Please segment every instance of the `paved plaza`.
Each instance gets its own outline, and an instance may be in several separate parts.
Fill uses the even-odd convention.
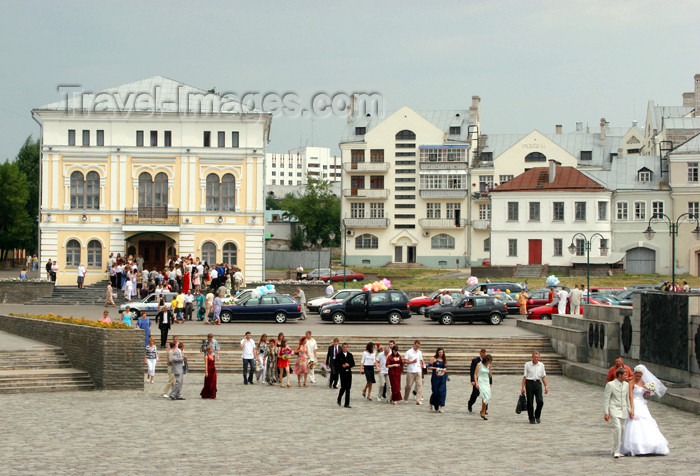
[[[670,456],[613,459],[609,454],[612,433],[602,416],[602,388],[557,376],[549,377],[551,392],[546,398],[541,425],[529,425],[526,415],[513,413],[521,381],[519,376],[496,376],[488,421],[481,421],[477,412],[467,413],[468,383],[466,377],[453,377],[448,384],[446,413],[439,415],[413,403],[396,406],[361,399],[362,377],[355,373],[350,410],[336,406],[336,392],[319,383],[308,388],[283,388],[259,385],[243,386],[240,374],[220,374],[216,401],[199,399],[203,374],[185,375],[184,401],[172,401],[159,396],[166,378],[158,373],[155,385],[147,385],[145,391],[109,391],[0,395],[3,450],[0,456],[0,474],[247,474],[413,474],[602,474],[613,471],[619,474],[696,474],[700,458],[700,417],[651,401],[650,410],[670,444]],[[426,378],[426,401],[430,392]]]

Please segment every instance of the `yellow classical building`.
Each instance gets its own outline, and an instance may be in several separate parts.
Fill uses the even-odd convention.
[[[170,255],[199,257],[209,263],[226,263],[239,266],[248,282],[264,278],[264,160],[272,116],[257,109],[246,108],[236,101],[162,77],[157,76],[101,91],[65,94],[63,99],[31,111],[41,127],[40,253],[42,276],[47,276],[44,266],[48,259],[57,260],[58,268],[57,285],[76,283],[78,265],[87,266],[86,285],[107,279],[107,260],[110,254],[142,256],[148,269],[162,269]]]

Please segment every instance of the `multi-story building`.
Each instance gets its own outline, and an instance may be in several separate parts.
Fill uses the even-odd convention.
[[[291,150],[287,153],[266,153],[265,185],[298,186],[307,186],[307,177],[321,178],[331,182],[340,182],[342,173],[340,159],[336,156],[331,156],[330,148],[320,147],[304,147]]]
[[[83,262],[88,268],[86,284],[105,279],[106,262],[109,254],[142,255],[148,268],[162,268],[169,255],[197,256],[210,263],[225,262],[239,266],[248,280],[262,279],[264,271],[264,199],[263,164],[272,116],[257,110],[241,110],[240,104],[211,93],[159,76],[94,93],[81,93],[33,110],[41,125],[40,260],[56,259],[59,265],[58,284],[74,284],[78,265]]]
[[[404,263],[418,263],[432,267],[463,267],[467,265],[469,241],[466,215],[469,191],[468,163],[470,146],[476,142],[479,116],[479,98],[474,96],[469,110],[417,112],[406,106],[385,117],[365,116],[350,116],[340,143],[343,169],[342,198],[342,222],[346,236],[344,248],[348,265],[380,266],[391,262]]]

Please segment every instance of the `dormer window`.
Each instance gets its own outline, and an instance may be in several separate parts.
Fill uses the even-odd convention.
[[[584,161],[588,161],[592,160],[592,151],[583,151],[583,149],[580,153],[580,160]]]
[[[355,130],[355,135],[362,136],[366,134],[366,127],[356,127]]]
[[[460,135],[461,133],[461,127],[459,126],[450,126],[449,130],[449,134],[452,135]]]
[[[650,182],[652,178],[652,172],[647,167],[640,169],[638,172],[638,181],[642,183]]]

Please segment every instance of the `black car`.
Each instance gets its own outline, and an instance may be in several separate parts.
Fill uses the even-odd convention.
[[[300,305],[292,296],[280,294],[269,293],[263,296],[257,297],[252,296],[236,304],[222,306],[220,317],[222,323],[228,323],[237,320],[251,321],[264,320],[273,320],[279,324],[285,323],[289,320],[295,320],[301,318],[301,309]]]
[[[462,290],[474,294],[476,294],[480,292],[484,294],[490,294],[504,292],[508,290],[512,293],[519,294],[523,287],[521,283],[511,282],[492,282],[490,283],[481,283],[464,287]]]
[[[398,324],[404,319],[409,319],[411,315],[408,304],[409,300],[404,292],[397,290],[377,291],[362,291],[342,301],[324,305],[321,310],[321,319],[325,321],[331,321],[337,324],[341,324],[347,321],[378,321],[385,320],[392,324]]]
[[[490,293],[489,296],[497,299],[505,304],[508,312],[508,314],[520,314],[520,309],[519,302],[513,294],[503,292]]]
[[[487,322],[493,325],[499,325],[507,316],[508,311],[505,304],[496,298],[488,296],[477,295],[454,301],[451,305],[445,306],[433,306],[427,312],[428,317],[433,320],[446,325],[462,321],[466,322],[483,321]]]

